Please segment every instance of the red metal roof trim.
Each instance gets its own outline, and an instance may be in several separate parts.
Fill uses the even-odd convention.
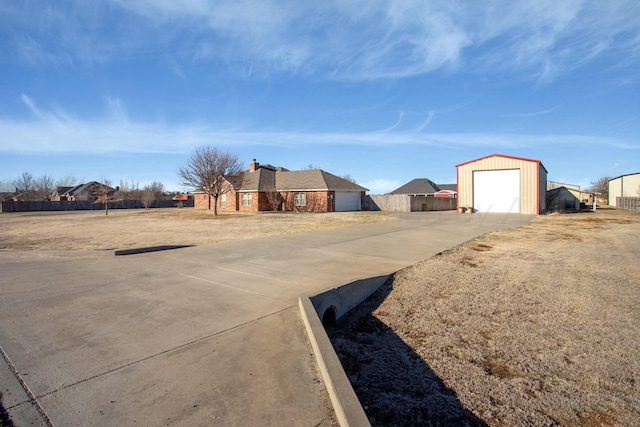
[[[456,168],[475,162],[493,157],[499,157],[517,160],[532,162],[536,163],[542,166],[548,174],[548,171],[544,165],[542,164],[540,160],[519,157],[500,154],[493,154],[472,160],[456,165]]]

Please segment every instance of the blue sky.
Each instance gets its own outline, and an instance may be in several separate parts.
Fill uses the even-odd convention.
[[[246,166],[252,159],[294,170],[312,164],[337,175],[348,174],[374,193],[388,192],[412,179],[425,177],[442,184],[456,182],[455,164],[496,153],[542,160],[552,180],[585,186],[598,177],[640,172],[640,3],[636,0],[403,1],[395,2],[368,0],[328,1],[85,0],[48,2],[24,0],[0,2],[0,181],[9,182],[25,172],[59,178],[70,174],[83,181],[106,179],[143,185],[158,180],[169,189],[182,190],[176,171],[197,146],[210,145],[237,154]]]

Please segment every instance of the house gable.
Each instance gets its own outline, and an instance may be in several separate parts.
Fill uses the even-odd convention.
[[[92,182],[77,185],[73,187],[58,187],[55,193],[53,194],[51,199],[55,201],[72,201],[85,199],[88,200],[94,200],[98,198],[103,187],[107,187],[107,196],[111,197],[116,193],[117,189],[105,185],[96,181],[90,181]]]

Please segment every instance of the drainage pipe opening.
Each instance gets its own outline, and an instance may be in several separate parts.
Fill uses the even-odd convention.
[[[322,322],[323,326],[327,327],[328,326],[335,326],[336,324],[336,309],[334,306],[330,306],[330,307],[326,309],[322,317]]]

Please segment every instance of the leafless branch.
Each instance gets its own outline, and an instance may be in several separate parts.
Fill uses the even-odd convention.
[[[220,195],[225,193],[231,189],[228,178],[241,172],[242,166],[236,154],[220,151],[215,147],[207,146],[197,148],[192,155],[183,166],[181,166],[178,172],[183,185],[194,189],[212,197],[214,201],[214,215],[217,215],[217,201]]]

